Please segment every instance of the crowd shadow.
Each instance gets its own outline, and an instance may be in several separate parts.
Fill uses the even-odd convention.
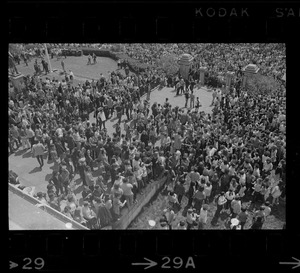
[[[31,174],[42,171],[43,170],[39,167],[35,167],[34,169],[29,172],[29,174]]]
[[[21,158],[28,158],[32,157],[31,151],[29,151],[21,156],[23,157]]]
[[[79,206],[81,206],[82,208],[83,204],[83,198],[81,198],[77,201],[79,202]]]
[[[45,181],[49,181],[49,180],[52,176],[52,174],[47,174],[45,177]]]
[[[101,176],[100,175],[100,170],[95,170],[97,171],[92,172],[92,176],[95,177]]]
[[[114,117],[112,118],[108,121],[112,122],[116,121],[118,118],[119,117]]]
[[[72,192],[76,195],[80,193],[84,190],[84,186],[82,185],[78,187]]]
[[[49,164],[53,163],[53,159],[49,160],[48,158],[47,163],[48,164]]]
[[[74,181],[76,185],[80,184],[81,182],[81,178],[78,178]]]
[[[15,156],[20,156],[27,152],[27,149],[22,149],[24,150],[20,150],[15,153]]]

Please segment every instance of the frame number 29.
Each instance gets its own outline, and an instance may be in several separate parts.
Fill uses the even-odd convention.
[[[25,264],[23,265],[22,269],[29,270],[33,269],[40,270],[44,267],[45,264],[44,259],[40,258],[37,258],[33,260],[30,258],[24,258],[23,260]]]

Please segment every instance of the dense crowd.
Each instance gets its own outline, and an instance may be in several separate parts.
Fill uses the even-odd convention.
[[[247,209],[242,203],[250,205],[250,210],[259,209],[255,214],[254,222],[252,228],[261,227],[264,221],[270,210],[270,201],[273,206],[277,204],[279,196],[285,196],[285,103],[281,90],[269,97],[250,98],[244,90],[238,98],[235,92],[230,95],[220,95],[220,99],[216,100],[212,115],[191,111],[179,114],[181,130],[171,135],[170,154],[167,154],[167,162],[171,163],[170,170],[175,170],[175,188],[169,192],[171,209],[176,213],[180,207],[182,196],[186,195],[188,199],[187,223],[188,229],[193,228],[193,224],[197,223],[197,228],[207,221],[207,204],[214,200],[218,206],[210,225],[217,225],[221,212],[227,211],[232,220],[238,218],[243,228],[247,218]],[[262,215],[261,210],[269,211]],[[254,224],[260,220],[259,224]]]
[[[277,206],[279,197],[285,197],[285,144],[285,85],[267,95],[251,96],[240,87],[230,89],[229,94],[213,89],[212,114],[201,112],[201,101],[192,93],[200,77],[192,70],[187,81],[178,76],[159,76],[154,69],[138,75],[125,73],[118,70],[110,73],[108,77],[101,75],[98,79],[74,86],[72,73],[67,73],[61,82],[54,78],[43,79],[36,75],[26,77],[25,87],[21,93],[10,88],[9,99],[9,148],[12,153],[19,148],[31,150],[33,156],[37,158],[40,168],[44,166],[43,155],[47,150],[48,158],[54,165],[46,196],[42,193],[37,194],[38,199],[90,228],[103,228],[111,225],[120,218],[123,206],[130,209],[148,184],[166,175],[167,181],[163,192],[169,197],[169,205],[160,222],[160,228],[169,228],[181,207],[182,196],[188,197],[185,219],[177,229],[189,229],[202,228],[207,222],[207,204],[215,201],[217,208],[211,224],[216,225],[221,214],[228,211],[228,228],[243,228],[250,211],[255,209],[252,228],[261,228],[270,211],[270,206]],[[231,68],[236,71],[255,57],[263,72],[274,75],[270,63],[282,74],[285,70],[284,58],[273,57],[277,51],[284,55],[281,45],[262,45],[257,48],[247,45],[208,45],[190,46],[190,50],[197,53],[203,65],[214,71],[220,71]],[[187,45],[174,45],[166,47],[155,45],[133,45],[125,45],[128,54],[145,62],[152,62],[166,50],[173,54],[185,51]],[[153,82],[175,87],[178,95],[183,93],[186,101],[185,110],[172,105],[167,101],[149,105],[150,94]],[[83,202],[81,207],[75,193],[79,189],[73,178],[78,173],[80,177]],[[108,134],[105,124],[112,117],[118,120],[113,135]],[[93,111],[96,123],[89,123],[89,115]],[[242,204],[250,200],[252,204],[247,207]],[[140,99],[143,93],[147,93],[147,99]]]

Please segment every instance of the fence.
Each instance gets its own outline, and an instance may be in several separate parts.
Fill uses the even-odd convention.
[[[140,198],[139,202],[133,205],[129,211],[123,216],[121,218],[118,222],[114,224],[113,228],[116,229],[126,229],[130,224],[138,215],[141,211],[144,206],[148,204],[151,199],[164,184],[166,181],[167,177],[163,177],[163,178],[148,185],[144,191],[144,193]]]
[[[29,202],[34,205],[40,205],[40,209],[42,209],[47,213],[51,215],[61,221],[65,223],[71,223],[73,228],[73,229],[82,230],[88,230],[88,228],[73,220],[56,210],[49,206],[42,203],[41,202],[30,195],[24,192],[18,188],[10,184],[9,185],[9,190],[15,194],[16,194]]]

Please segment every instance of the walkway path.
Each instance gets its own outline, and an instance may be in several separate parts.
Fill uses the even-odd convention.
[[[51,176],[53,163],[48,164],[45,160],[45,164],[42,170],[39,169],[37,160],[30,155],[29,150],[23,152],[19,150],[15,153],[9,156],[9,169],[15,171],[19,175],[21,180],[24,185],[29,186],[36,186],[36,192],[41,191],[45,192],[48,180]],[[184,106],[184,96],[175,96],[175,93],[173,92],[173,88],[164,88],[161,90],[155,89],[151,94],[150,100],[150,104],[153,104],[155,102],[164,103],[165,99],[169,97],[169,102],[174,106],[178,105],[180,108]],[[195,95],[200,97],[200,100],[202,104],[201,110],[207,112],[211,112],[211,107],[209,106],[212,98],[211,93],[202,88],[195,90]],[[106,122],[106,127],[110,136],[115,131],[114,127],[117,121],[116,119],[113,119]],[[90,115],[90,123],[95,122],[95,118],[93,116],[93,112]],[[123,115],[122,122],[127,118]],[[75,180],[80,177],[76,175]],[[121,125],[122,131],[124,127]]]
[[[9,156],[9,170],[12,170],[17,173],[22,184],[26,186],[34,186],[36,194],[38,191],[47,192],[47,182],[51,176],[53,166],[53,162],[47,162],[45,154],[45,162],[42,170],[38,167],[39,165],[36,159],[31,156],[29,150],[23,151],[20,150]],[[155,102],[163,104],[167,97],[173,107],[178,106],[181,108],[184,107],[185,102],[184,95],[176,96],[173,88],[166,87],[161,90],[155,89],[151,92],[150,101],[151,106]],[[198,89],[196,88],[194,93],[196,97],[199,97],[202,104],[201,110],[210,113],[211,109],[210,104],[212,100],[212,94],[205,88]],[[33,73],[33,62],[31,62],[28,67],[24,67],[23,64],[18,66],[18,70],[25,75]],[[106,127],[110,136],[115,131],[114,127],[118,119],[112,119],[106,122]],[[84,75],[75,75],[75,80],[82,81],[90,80]],[[81,196],[82,186],[76,188],[75,192],[77,196],[80,200]],[[51,78],[53,77],[60,78],[59,74],[56,71],[47,76]],[[90,113],[90,123],[96,122],[93,116],[93,113]],[[78,184],[80,182],[78,173],[74,179]],[[122,119],[122,123],[126,118],[125,114]],[[123,130],[123,123],[120,128]],[[145,100],[145,95],[141,98]],[[97,172],[93,175],[96,176]],[[53,68],[57,68],[55,65]],[[14,204],[17,206],[20,204]]]

